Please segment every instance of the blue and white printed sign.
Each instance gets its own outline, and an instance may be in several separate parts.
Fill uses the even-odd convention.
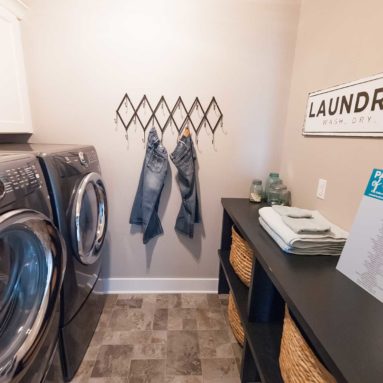
[[[371,176],[365,192],[364,195],[382,200],[383,200],[383,169],[374,169]]]
[[[303,132],[304,135],[332,135],[355,136],[383,136],[383,74],[373,76],[316,92],[309,93]]]
[[[373,169],[349,236],[336,268],[341,272],[383,303],[383,169]]]

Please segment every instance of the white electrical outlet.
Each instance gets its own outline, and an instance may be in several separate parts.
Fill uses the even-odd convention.
[[[323,200],[325,199],[325,195],[327,183],[327,180],[323,179],[319,179],[318,183],[317,192],[317,198],[323,199]]]

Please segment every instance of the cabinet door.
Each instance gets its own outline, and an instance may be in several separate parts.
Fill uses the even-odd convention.
[[[24,63],[19,22],[16,17],[4,7],[0,6],[0,101],[0,133],[32,133],[32,126]]]

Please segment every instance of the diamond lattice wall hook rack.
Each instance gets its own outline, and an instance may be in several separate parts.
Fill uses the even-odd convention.
[[[206,109],[204,109],[198,97],[196,97],[190,108],[186,107],[182,97],[178,97],[173,107],[171,109],[164,96],[161,96],[154,108],[145,94],[136,107],[126,92],[116,110],[116,115],[114,120],[116,125],[121,122],[125,130],[125,136],[128,140],[128,131],[132,124],[135,126],[135,131],[139,126],[143,132],[143,142],[145,142],[147,129],[153,126],[157,127],[160,131],[161,135],[161,140],[167,128],[180,135],[185,127],[193,130],[196,138],[196,142],[198,146],[198,138],[203,126],[207,133],[212,135],[212,142],[214,146],[215,133],[220,125],[223,129],[223,114],[214,96],[209,103]]]

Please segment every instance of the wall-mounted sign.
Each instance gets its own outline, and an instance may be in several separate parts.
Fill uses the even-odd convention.
[[[383,169],[373,169],[372,173],[360,205],[349,236],[337,265],[337,269],[380,301],[383,302]]]
[[[383,136],[383,74],[379,74],[371,77],[330,88],[325,90],[309,93],[304,126],[303,131],[303,135],[371,136]]]

